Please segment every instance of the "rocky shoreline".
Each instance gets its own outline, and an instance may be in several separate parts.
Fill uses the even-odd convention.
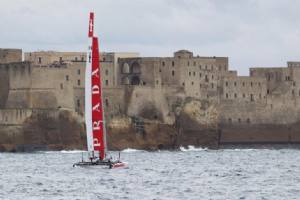
[[[218,132],[215,113],[208,105],[199,105],[202,103],[193,101],[186,104],[178,116],[170,123],[166,123],[158,119],[148,119],[140,117],[130,117],[123,115],[115,116],[108,121],[107,126],[107,141],[109,150],[120,150],[128,148],[148,150],[169,149],[167,150],[177,149],[181,146],[192,145],[198,147],[218,148]],[[86,149],[86,140],[84,123],[83,118],[76,113],[67,110],[45,111],[34,111],[24,122],[21,126],[3,126],[0,130],[0,151],[5,152],[36,151],[34,150],[59,150]]]
[[[299,124],[285,125],[278,126],[264,125],[241,125],[240,127],[220,124],[218,119],[219,115],[217,105],[207,101],[191,99],[187,99],[175,109],[175,115],[168,117],[168,120],[164,120],[160,117],[155,118],[151,117],[157,115],[158,111],[154,109],[145,110],[138,116],[131,117],[123,114],[111,116],[106,124],[108,149],[117,151],[129,148],[152,151],[159,150],[174,150],[191,145],[197,147],[213,149],[234,148],[264,148],[265,145],[268,148],[287,148],[298,148],[299,141],[300,136],[298,131]],[[85,125],[83,117],[72,110],[58,109],[56,110],[33,110],[30,116],[26,118],[22,124],[13,124],[1,125],[0,130],[0,152],[18,152],[59,150],[71,150],[75,149],[82,150],[86,149]]]

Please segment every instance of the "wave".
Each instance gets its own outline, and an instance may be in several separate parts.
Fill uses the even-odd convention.
[[[179,150],[183,152],[194,151],[206,151],[209,149],[205,148],[200,148],[202,147],[198,148],[197,148],[191,145],[187,145],[189,146],[186,148],[182,146],[178,149],[181,149]]]
[[[87,151],[79,150],[64,150],[58,151],[54,150],[52,151],[36,151],[36,153],[52,154],[62,153],[64,154],[68,154],[83,153]]]
[[[130,153],[143,151],[144,150],[140,150],[128,148],[121,151],[124,153]]]
[[[62,153],[69,154],[76,153],[83,153],[87,151],[79,150],[63,150],[59,152]]]

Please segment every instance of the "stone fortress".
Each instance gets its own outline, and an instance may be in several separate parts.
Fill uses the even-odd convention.
[[[229,71],[228,57],[208,57],[194,56],[192,52],[185,50],[181,50],[174,53],[174,57],[139,57],[139,53],[101,53],[100,57],[102,82],[104,95],[105,115],[107,120],[108,142],[110,149],[135,148],[151,149],[166,148],[176,148],[182,145],[206,146],[216,148],[225,144],[261,144],[282,143],[288,144],[300,142],[300,62],[288,62],[287,67],[265,68],[250,68],[250,76],[238,76],[236,71]],[[86,53],[82,52],[64,52],[44,51],[24,53],[24,61],[21,49],[0,49],[0,127],[0,150],[23,150],[27,148],[44,148],[51,149],[74,148],[84,148],[84,80]]]

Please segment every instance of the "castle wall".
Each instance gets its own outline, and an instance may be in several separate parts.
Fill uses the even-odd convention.
[[[31,116],[32,112],[32,109],[0,109],[0,125],[9,125],[11,126],[22,125],[27,118]]]
[[[8,66],[3,67],[3,66],[0,65],[0,109],[1,109],[5,108],[8,97],[9,91],[9,73]]]
[[[3,87],[8,85],[8,91],[3,89],[4,96],[2,99],[2,104],[4,108],[17,108],[21,109],[28,108],[35,108],[44,109],[55,108],[53,109],[62,108],[67,108],[71,109],[74,107],[73,98],[73,86],[72,82],[70,78],[66,79],[69,73],[69,69],[63,67],[59,68],[43,67],[34,66],[28,62],[21,62],[19,63],[14,63],[4,64],[0,65],[0,69],[3,74],[6,74],[8,78],[1,80],[4,82]]]
[[[22,50],[20,49],[4,49],[0,48],[0,63],[4,63],[17,62],[21,62],[22,60]]]
[[[31,99],[32,107],[35,108],[49,108],[52,104],[51,108],[58,109],[56,108],[61,108],[74,109],[74,102],[73,98],[74,94],[73,87],[73,80],[71,75],[71,71],[68,67],[63,67],[58,69],[54,68],[35,67],[32,71]]]
[[[82,52],[65,52],[45,51],[41,51],[39,52],[28,52],[24,53],[24,55],[25,61],[29,61],[37,65],[47,65],[51,64],[55,62],[70,62],[74,61],[75,62],[79,62],[86,61],[86,53]]]
[[[252,102],[258,104],[265,104],[266,102],[267,88],[267,84],[265,78],[257,77],[223,77],[221,83],[221,89],[222,87],[221,96],[223,102],[224,100],[224,103],[234,103],[232,104],[241,103],[248,103]]]

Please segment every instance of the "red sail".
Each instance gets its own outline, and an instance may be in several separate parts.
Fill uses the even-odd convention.
[[[90,14],[89,20],[89,24],[88,37],[91,38],[93,37],[94,33],[94,14],[92,11]]]
[[[105,147],[104,136],[105,132],[104,128],[103,117],[102,93],[101,78],[100,71],[99,52],[98,43],[98,39],[97,37],[93,37],[92,46],[92,75],[91,73],[92,79],[92,112],[92,123],[93,137],[93,141],[94,151],[99,151],[100,153],[100,159],[104,159],[105,157]]]

